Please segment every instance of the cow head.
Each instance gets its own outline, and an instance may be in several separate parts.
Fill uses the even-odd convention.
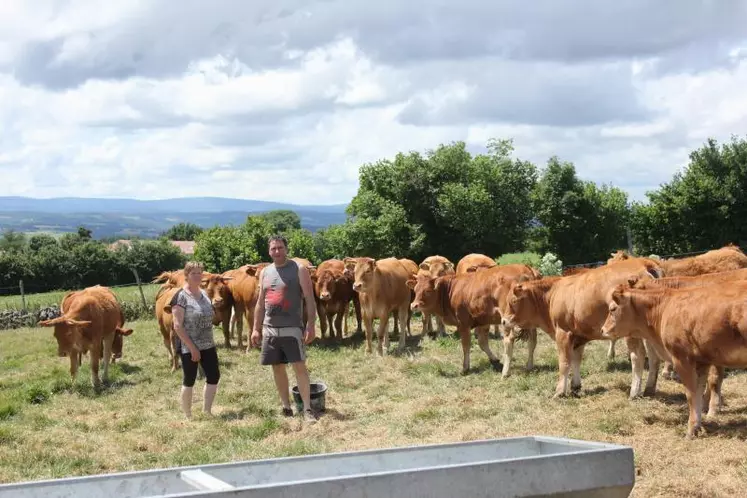
[[[424,262],[419,265],[419,269],[430,274],[432,276],[442,276],[448,274],[454,273],[455,269],[453,264],[450,262],[440,262]]]
[[[252,276],[258,276],[262,269],[269,265],[271,263],[261,262],[261,263],[246,265],[245,271],[247,275]]]
[[[602,336],[607,339],[615,339],[629,335],[623,332],[635,329],[634,314],[631,304],[631,297],[629,293],[630,288],[625,284],[620,284],[611,289],[607,296],[608,314],[604,323],[601,329]]]
[[[414,297],[409,308],[414,311],[429,311],[437,309],[439,302],[439,298],[440,288],[443,283],[443,277],[435,277],[428,273],[420,272],[413,278],[407,279],[407,286],[414,291]]]
[[[116,327],[115,332],[114,339],[112,345],[112,354],[114,358],[118,359],[122,357],[123,345],[123,337],[131,335],[134,331],[131,329],[124,329],[120,327]]]
[[[377,270],[377,263],[374,258],[366,257],[362,257],[355,260],[352,271],[353,279],[353,289],[357,292],[366,292],[371,285],[375,277]],[[346,270],[348,275],[351,273],[350,258],[345,259]]]
[[[228,287],[228,282],[234,279],[229,276],[214,275],[214,274],[202,279],[202,284],[213,305],[218,309],[222,309],[230,296],[230,291]]]
[[[501,321],[503,326],[510,327],[529,328],[524,325],[527,318],[532,316],[535,312],[531,297],[530,284],[525,282],[513,282],[510,287],[501,310]]]
[[[319,273],[316,273],[313,277],[315,288],[318,298],[322,301],[329,301],[338,291],[346,286],[350,287],[352,279],[346,275],[343,271],[337,271],[326,269]]]
[[[85,351],[88,347],[84,337],[84,329],[90,326],[93,322],[73,319],[63,314],[56,318],[39,322],[39,325],[43,327],[54,327],[54,336],[57,341],[58,347],[58,356],[71,356]]]

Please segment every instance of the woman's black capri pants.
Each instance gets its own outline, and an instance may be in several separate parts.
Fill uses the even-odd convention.
[[[208,349],[199,351],[201,356],[199,363],[202,367],[205,374],[207,384],[213,385],[219,383],[220,375],[217,352],[216,348],[214,347]],[[198,369],[198,363],[192,361],[191,353],[182,354],[183,385],[187,387],[193,387],[195,383]]]

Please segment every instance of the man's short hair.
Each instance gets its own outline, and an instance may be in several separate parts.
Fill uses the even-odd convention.
[[[287,239],[284,236],[280,235],[272,235],[268,240],[268,247],[274,241],[279,241],[283,242],[284,245],[287,249],[288,245]]]

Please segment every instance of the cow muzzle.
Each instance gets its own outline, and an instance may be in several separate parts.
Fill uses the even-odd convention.
[[[421,303],[417,301],[413,301],[410,306],[410,309],[413,311],[419,311],[421,307]]]
[[[353,285],[353,289],[356,291],[360,291],[362,287],[362,284],[359,282],[355,282]]]
[[[330,300],[331,296],[329,292],[324,292],[320,294],[320,298],[322,301],[326,301]]]

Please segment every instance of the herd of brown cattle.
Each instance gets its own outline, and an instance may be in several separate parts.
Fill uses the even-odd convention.
[[[700,432],[703,402],[709,404],[708,417],[716,413],[722,405],[721,388],[725,368],[747,368],[747,256],[737,246],[729,245],[694,257],[667,259],[632,257],[619,250],[602,267],[577,269],[562,276],[542,276],[536,269],[524,264],[498,265],[491,257],[470,253],[455,264],[440,255],[427,258],[419,265],[409,259],[360,257],[328,260],[316,267],[303,258],[292,258],[311,272],[322,337],[342,338],[347,332],[347,318],[352,304],[357,320],[357,332],[365,331],[366,353],[372,353],[373,320],[378,318],[377,353],[382,356],[389,347],[388,321],[393,315],[395,332],[399,332],[398,352],[403,350],[414,310],[423,314],[423,335],[445,335],[445,325],[456,327],[463,351],[463,373],[469,372],[472,329],[479,345],[494,366],[501,364],[489,345],[489,329],[494,324],[504,343],[502,377],[509,376],[515,340],[525,338],[528,344],[527,370],[533,369],[538,328],[554,340],[559,358],[559,377],[555,391],[556,398],[581,390],[580,366],[585,346],[591,340],[611,340],[608,356],[613,357],[615,340],[625,338],[632,366],[631,398],[655,394],[660,362],[675,370],[686,389],[690,414],[687,432],[689,438]],[[98,359],[103,358],[105,379],[113,343],[117,338],[121,357],[121,337],[132,332],[123,328],[124,319],[109,290],[99,286],[69,294],[70,302],[63,305],[63,316],[41,324],[54,326],[60,354],[70,356],[73,376],[80,362],[80,355],[90,349],[94,384],[98,385]],[[232,332],[243,349],[243,321],[251,332],[261,270],[267,262],[215,274],[205,272],[202,284],[215,309],[214,324],[222,326],[226,348],[230,348]],[[163,283],[156,298],[156,315],[173,371],[178,367],[169,303],[173,295],[184,283],[183,270],[163,273],[153,281]],[[649,359],[649,375],[644,389],[642,381],[645,358]],[[436,319],[437,333],[430,319]]]

